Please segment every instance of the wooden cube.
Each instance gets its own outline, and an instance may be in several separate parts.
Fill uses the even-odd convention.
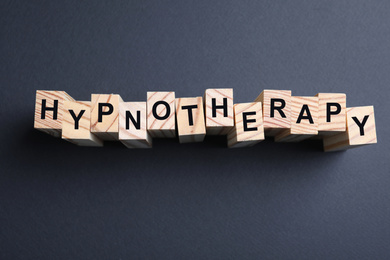
[[[206,134],[205,121],[202,97],[195,97],[193,98],[176,98],[176,116],[178,131],[178,135],[180,143],[199,142],[203,141]]]
[[[339,93],[319,93],[316,95],[319,99],[319,115],[318,126],[319,136],[333,135],[339,133],[346,131],[346,95]]]
[[[262,102],[263,110],[264,131],[266,136],[274,136],[282,131],[290,128],[291,124],[291,90],[265,90],[254,100],[257,102]]]
[[[234,115],[235,125],[229,133],[227,137],[228,141],[228,147],[233,148],[252,146],[261,141],[264,140],[264,132],[263,121],[262,106],[261,102],[253,102],[251,103],[242,103],[234,105]]]
[[[91,109],[91,102],[87,101],[64,101],[64,113],[62,123],[62,138],[72,143],[76,144],[80,146],[103,146],[103,142],[97,137],[91,133],[90,128],[91,123],[90,119]]]
[[[91,107],[91,132],[103,140],[107,140],[110,141],[114,140],[118,140],[119,126],[119,119],[118,121],[119,113],[119,103],[123,101],[119,94],[92,94],[91,98],[92,102]]]
[[[234,125],[233,106],[233,89],[206,89],[204,97],[205,109],[206,131],[207,135],[225,135],[231,130]]]
[[[64,91],[55,91],[37,90],[36,93],[35,111],[34,128],[49,134],[56,137],[61,137],[62,127],[62,121],[64,112],[63,107],[64,101],[71,101],[75,100]]]
[[[360,107],[352,107],[346,109],[347,124],[347,128],[345,132],[336,135],[324,137],[323,141],[324,147],[324,151],[334,151],[343,150],[351,148],[358,147],[364,145],[377,143],[375,120],[374,111],[374,106],[362,106]]]
[[[146,112],[147,108],[146,102],[123,102],[119,104],[119,139],[126,147],[131,148],[152,148],[152,139],[149,134],[147,130],[147,114]]]
[[[152,137],[161,138],[172,138],[176,137],[176,132],[175,109],[175,92],[147,92],[147,128],[149,133]]]
[[[293,96],[291,99],[291,128],[284,130],[275,136],[275,142],[298,142],[309,138],[314,136],[318,134],[318,97],[299,97]]]

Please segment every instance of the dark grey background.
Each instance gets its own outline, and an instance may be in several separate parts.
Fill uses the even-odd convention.
[[[1,46],[0,110],[1,118],[0,231],[0,259],[390,259],[390,226],[389,121],[388,117],[390,77],[390,1],[376,1],[145,1],[4,1],[0,2]],[[375,105],[378,144],[338,153],[322,153],[320,142],[306,142],[295,144],[278,144],[268,140],[253,147],[233,150],[225,148],[225,138],[206,138],[204,143],[180,145],[177,140],[155,140],[153,150],[128,150],[119,143],[109,143],[102,149],[78,147],[33,129],[35,91],[39,89],[65,90],[77,100],[90,100],[90,93],[118,93],[127,101],[145,101],[147,90],[174,90],[177,97],[201,96],[206,88],[234,88],[235,102],[252,102],[263,89],[291,89],[295,95],[314,95],[319,92],[346,92],[348,106]]]

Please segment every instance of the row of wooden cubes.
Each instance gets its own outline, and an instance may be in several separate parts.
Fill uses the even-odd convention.
[[[79,145],[88,146],[102,146],[104,140],[119,140],[126,146],[130,148],[148,148],[152,146],[152,138],[173,138],[178,136],[180,143],[203,141],[206,134],[213,135],[227,135],[228,147],[243,147],[253,145],[265,139],[265,136],[273,136],[276,142],[297,142],[310,138],[322,138],[325,152],[346,149],[376,142],[376,134],[374,112],[373,106],[354,107],[346,108],[346,95],[337,93],[320,93],[313,97],[292,96],[291,91],[287,90],[265,90],[258,96],[254,102],[233,104],[233,89],[207,89],[203,97],[185,98],[175,98],[175,92],[147,92],[147,102],[124,102],[119,94],[92,94],[91,101],[76,101],[64,91],[51,91],[37,90],[36,95],[35,120],[34,127],[40,130]]]

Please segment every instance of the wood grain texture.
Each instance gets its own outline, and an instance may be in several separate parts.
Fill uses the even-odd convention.
[[[255,102],[262,102],[263,114],[264,130],[266,136],[274,136],[283,130],[289,129],[291,124],[291,90],[263,90],[263,92],[256,98]],[[285,118],[276,110],[274,110],[274,115],[275,116],[271,117],[271,99],[282,99],[286,102],[285,107],[281,110],[284,112]],[[276,107],[282,104],[279,102],[275,102]]]
[[[160,138],[172,138],[176,137],[176,130],[175,107],[175,92],[147,92],[147,126],[149,134],[153,137]],[[169,106],[170,113],[167,115],[167,111],[166,106],[162,104],[156,106],[156,111],[157,115],[161,117],[168,115],[166,119],[159,119],[153,116],[153,106],[160,101],[165,101]]]
[[[90,128],[91,121],[90,120],[91,106],[91,102],[87,101],[64,101],[64,113],[62,123],[62,139],[63,139],[80,146],[103,146],[103,142],[98,137],[91,133]],[[78,117],[82,110],[84,111],[81,117],[78,121],[78,126],[76,130],[75,120],[69,110],[72,110],[75,116]]]
[[[233,104],[233,89],[206,89],[204,96],[205,111],[206,129],[206,133],[209,135],[225,135],[231,130],[234,125]],[[215,99],[215,103],[216,107],[224,105],[224,98],[226,98],[226,117],[224,108],[222,109],[215,109],[215,116],[213,116],[213,99]]]
[[[92,94],[91,99],[91,132],[103,140],[118,140],[119,126],[119,103],[123,101],[119,94]],[[108,115],[103,115],[102,122],[98,122],[99,103],[110,103],[113,107],[113,112]],[[109,107],[103,107],[103,112],[107,112]]]
[[[314,136],[318,134],[318,97],[301,97],[293,96],[291,99],[291,128],[280,132],[275,137],[275,142],[298,142],[309,138]],[[314,123],[312,123],[307,119],[303,119],[298,123],[297,121],[302,109],[304,105],[307,105]],[[305,112],[304,115],[308,115]]]
[[[234,105],[234,117],[235,125],[232,129],[228,134],[227,139],[228,147],[231,148],[245,147],[252,146],[264,140],[264,132],[262,110],[262,106],[261,102],[253,102],[251,103],[240,103]],[[247,121],[246,124],[248,128],[258,128],[253,131],[244,131],[244,117],[243,113],[247,112],[255,112],[255,114],[246,116]],[[255,122],[248,122],[248,120],[255,120]]]
[[[152,139],[149,134],[147,130],[147,106],[146,102],[121,102],[119,105],[119,139],[126,147],[131,148],[152,148]],[[126,117],[127,110],[129,111],[139,126],[138,130],[131,120]],[[127,120],[129,128],[126,129]],[[138,119],[138,110],[140,116]]]
[[[176,98],[175,105],[176,103],[176,116],[178,131],[179,143],[197,142],[202,142],[206,134],[205,121],[203,106],[203,102],[202,97],[195,97],[193,98]],[[182,107],[185,106],[191,106],[196,104],[196,108],[192,109],[193,125],[190,125],[189,114],[189,110]]]
[[[74,99],[64,91],[57,91],[37,90],[36,93],[35,111],[34,126],[35,129],[42,131],[56,137],[61,137],[62,127],[62,120],[64,112],[63,105],[64,101],[73,101]],[[57,119],[53,119],[54,112],[49,110],[45,112],[45,118],[41,120],[42,112],[42,101],[45,100],[47,108],[53,108],[56,99],[58,103],[57,115]]]
[[[319,93],[316,95],[319,99],[319,115],[318,126],[319,136],[332,135],[347,131],[346,130],[346,94],[340,93]],[[336,115],[330,115],[330,122],[327,122],[327,103],[337,103],[340,105],[341,109],[340,113]],[[337,108],[332,107],[333,111]]]
[[[347,128],[345,132],[336,135],[324,137],[323,141],[324,147],[324,151],[328,152],[348,149],[364,145],[377,143],[376,128],[375,122],[374,107],[372,106],[362,106],[360,107],[352,107],[346,109],[347,124]],[[360,128],[353,118],[355,117],[361,124],[366,116],[368,116],[367,120],[363,128],[363,132],[362,134]]]

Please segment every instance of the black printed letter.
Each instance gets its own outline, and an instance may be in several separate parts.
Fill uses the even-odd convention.
[[[79,121],[84,113],[85,111],[86,110],[81,110],[78,116],[75,115],[74,111],[70,109],[69,111],[71,115],[75,122],[74,129],[77,129],[75,130],[79,129]]]
[[[193,118],[192,109],[195,109],[199,107],[196,105],[189,105],[187,106],[182,106],[182,109],[188,109],[188,111],[189,125],[192,126],[193,124]]]
[[[141,111],[137,111],[137,121],[135,120],[130,111],[126,111],[126,129],[127,131],[130,127],[129,123],[129,119],[130,119],[135,127],[135,128],[139,130],[140,128],[141,121],[141,117],[140,115]]]
[[[366,115],[363,119],[363,120],[364,121],[360,122],[357,117],[352,117],[352,118],[357,125],[359,126],[360,132],[360,136],[364,136],[364,127],[366,123],[369,116],[370,115]]]
[[[280,114],[282,118],[286,118],[286,116],[282,110],[285,106],[286,105],[285,100],[281,99],[272,99],[271,97],[270,103],[271,101],[270,108],[270,117],[273,118],[274,116],[274,111],[277,110]],[[280,106],[276,107],[275,106],[275,102],[280,102],[281,104]]]
[[[170,107],[168,103],[164,101],[160,101],[156,102],[153,106],[152,111],[154,117],[159,120],[164,120],[168,118],[170,114]],[[164,105],[166,108],[166,114],[163,116],[159,116],[157,113],[157,106],[161,104]]]
[[[112,114],[113,110],[113,108],[112,104],[108,103],[99,103],[98,109],[99,107],[98,114],[98,122],[102,122],[102,119],[103,115],[108,115]],[[103,107],[105,106],[109,108],[108,111],[104,112],[103,111]]]
[[[331,115],[336,115],[340,113],[341,111],[341,107],[339,103],[327,103],[326,112],[327,116],[326,117],[326,122],[331,122]],[[336,111],[331,111],[331,107],[333,106],[336,107]]]
[[[44,99],[42,100],[41,113],[41,119],[45,119],[45,115],[46,111],[53,111],[53,120],[57,120],[58,108],[58,100],[54,100],[54,107],[51,108],[47,107],[46,106],[46,99]]]
[[[314,124],[313,120],[311,116],[310,109],[309,111],[308,105],[304,104],[306,105],[303,105],[300,113],[296,123],[298,124],[300,123],[302,119],[308,119],[310,123],[310,124]],[[305,117],[304,114],[306,110],[307,115]]]
[[[227,98],[223,98],[223,105],[217,106],[216,103],[216,99],[214,98],[212,98],[212,117],[216,117],[216,110],[219,109],[223,109],[224,113],[224,117],[227,117],[228,116],[227,103]]]
[[[254,111],[252,112],[244,112],[242,113],[243,117],[244,132],[245,131],[257,131],[257,127],[253,127],[249,128],[247,125],[248,123],[252,123],[256,122],[256,119],[248,119],[247,116],[254,115],[256,115],[256,112]]]

